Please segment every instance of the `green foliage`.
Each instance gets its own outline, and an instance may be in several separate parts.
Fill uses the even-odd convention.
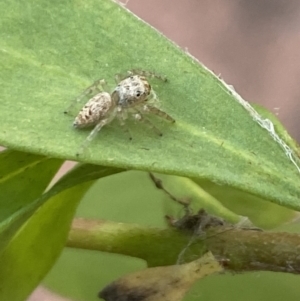
[[[152,82],[161,100],[163,109],[176,119],[176,125],[171,125],[163,122],[158,124],[165,135],[161,138],[149,129],[131,124],[134,139],[131,143],[118,127],[104,129],[91,144],[87,154],[82,155],[81,161],[125,168],[149,170],[207,180],[223,185],[225,189],[235,188],[294,209],[299,209],[299,173],[287,158],[280,146],[262,129],[236,101],[219,80],[161,35],[110,0],[81,2],[55,1],[30,1],[25,3],[16,1],[1,1],[0,8],[3,15],[0,22],[1,32],[1,68],[2,98],[0,143],[11,148],[67,159],[76,159],[76,151],[87,135],[87,131],[76,131],[71,128],[72,119],[62,113],[72,99],[97,78],[106,78],[111,84],[114,74],[135,67],[158,72],[168,77],[169,83]]]
[[[84,197],[78,208],[76,216],[91,219],[102,219],[132,225],[132,224],[161,229],[167,226],[162,217],[167,213],[179,218],[184,211],[161,192],[155,188],[146,173],[134,171],[130,171],[103,178],[93,185]],[[63,295],[75,300],[84,300],[95,301],[99,300],[96,294],[108,284],[121,276],[146,268],[146,263],[138,258],[102,252],[91,251],[72,248],[65,248],[61,256],[47,276],[44,282],[47,286]],[[208,277],[198,283],[184,300],[188,301],[209,300],[239,300],[242,295],[243,300],[249,301],[254,299],[279,301],[285,298],[291,301],[297,301],[300,292],[298,276],[285,273],[274,273],[260,272],[230,274],[224,273],[217,276]],[[273,215],[280,216],[279,210],[274,210],[271,203],[260,203],[261,207],[257,207],[256,217],[261,217],[268,224]],[[161,249],[168,250],[167,254],[173,257],[173,253],[169,254],[169,250],[177,247],[172,238],[164,242],[159,239],[162,245]],[[163,182],[168,189],[173,189],[171,183],[167,176],[162,177],[157,175]],[[178,196],[190,196],[188,190]],[[177,197],[177,190],[173,190],[175,194]],[[191,202],[194,203],[194,194]],[[236,210],[236,205],[231,207]],[[178,187],[178,181],[174,185]],[[255,217],[254,211],[251,216]]]
[[[64,246],[77,205],[86,191],[90,187],[94,180],[121,171],[117,169],[89,165],[79,166],[65,176],[48,191],[42,194],[46,186],[61,163],[61,160],[9,151],[1,153],[0,161],[3,161],[1,172],[6,172],[6,177],[2,177],[0,189],[4,208],[10,209],[9,216],[3,218],[1,225],[1,239],[0,260],[1,264],[0,275],[0,300],[23,300],[38,284],[53,265]],[[18,289],[11,285],[11,283],[18,283]],[[32,192],[25,196],[25,190]],[[17,200],[22,200],[22,204],[18,204]]]
[[[258,203],[269,201],[299,211],[300,184],[298,171],[272,137],[254,121],[216,77],[160,34],[115,3],[109,0],[67,1],[30,1],[6,0],[0,3],[0,83],[1,87],[0,112],[1,127],[0,134],[0,145],[23,152],[6,151],[0,157],[0,300],[23,300],[45,275],[55,261],[64,245],[73,215],[80,200],[94,180],[128,169],[151,171],[191,178],[179,180],[193,195],[203,199],[218,212],[232,220],[238,220],[237,216],[220,203],[230,207],[233,201],[256,208]],[[132,68],[151,70],[167,76],[168,82],[150,81],[160,98],[162,109],[176,119],[174,126],[153,118],[165,136],[159,137],[149,129],[129,122],[134,139],[130,142],[116,123],[103,129],[78,160],[83,162],[96,164],[101,166],[87,165],[79,166],[48,191],[42,194],[64,159],[76,159],[76,151],[89,132],[72,130],[72,117],[63,115],[63,111],[78,94],[98,78],[105,78],[113,86],[114,73],[124,72]],[[282,136],[297,154],[298,148],[285,132]],[[272,225],[291,217],[292,212],[286,209],[284,217],[274,221]],[[243,215],[246,211],[241,209],[235,212]]]

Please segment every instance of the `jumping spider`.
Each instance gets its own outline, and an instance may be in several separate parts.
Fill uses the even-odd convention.
[[[130,114],[136,120],[143,122],[149,126],[161,136],[162,134],[151,121],[145,118],[144,114],[152,113],[171,122],[176,122],[173,118],[163,111],[157,108],[154,104],[158,103],[158,99],[154,91],[148,81],[146,77],[155,77],[166,82],[166,78],[148,71],[134,70],[130,70],[126,76],[116,75],[115,80],[117,85],[111,94],[107,92],[108,88],[104,79],[97,80],[78,97],[64,113],[68,113],[73,106],[87,96],[92,96],[80,111],[75,119],[73,126],[76,128],[82,128],[94,126],[94,129],[91,131],[86,140],[81,146],[77,154],[78,155],[96,135],[100,131],[102,127],[109,123],[117,117],[121,126],[129,134],[130,140],[132,138],[126,126],[125,121]]]

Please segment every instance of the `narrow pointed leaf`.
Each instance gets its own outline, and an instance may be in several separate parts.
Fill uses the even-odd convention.
[[[83,165],[75,168],[64,177],[52,188],[35,202],[35,204],[30,204],[20,212],[20,216],[26,214],[30,216],[18,231],[14,235],[5,247],[0,254],[0,300],[8,300],[21,301],[25,299],[39,283],[53,265],[63,248],[65,244],[73,217],[78,204],[87,189],[93,184],[93,180],[122,171],[117,169],[88,165]]]
[[[31,205],[35,200],[41,196],[62,163],[63,161],[59,159],[48,158],[43,156],[30,154],[16,151],[9,151],[7,150],[0,153],[0,250],[7,242],[9,238],[28,217],[27,213],[23,215],[19,213],[26,207]],[[14,218],[18,215],[17,219]]]

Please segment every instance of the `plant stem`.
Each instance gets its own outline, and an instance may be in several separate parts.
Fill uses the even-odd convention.
[[[176,263],[180,254],[182,262],[188,262],[196,259],[200,257],[209,250],[224,267],[227,270],[232,272],[255,271],[265,271],[284,272],[296,274],[300,274],[300,235],[281,232],[267,232],[224,226],[213,227],[206,231],[205,237],[192,235],[190,232],[171,228],[167,229],[152,228],[133,224],[126,224],[106,221],[79,219],[75,219],[67,243],[68,247],[102,251],[105,252],[122,254],[143,259],[147,262],[149,266],[155,266],[172,265]]]

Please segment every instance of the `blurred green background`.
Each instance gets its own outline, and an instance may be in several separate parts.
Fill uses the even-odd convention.
[[[77,216],[81,217],[103,219],[161,227],[167,227],[163,217],[168,214],[178,217],[182,216],[183,210],[175,204],[162,192],[156,189],[145,172],[129,171],[98,180],[86,195],[78,209]],[[77,250],[66,247],[59,259],[44,281],[46,286],[60,294],[78,301],[90,301],[99,300],[97,294],[104,286],[123,275],[146,268],[146,264],[142,260],[119,255],[103,253],[95,251]],[[290,301],[299,300],[300,292],[300,277],[282,273],[257,272],[245,274],[225,274],[208,277],[195,284],[193,288],[183,300],[249,300],[280,301],[284,299]],[[263,203],[261,210],[256,211],[261,216],[262,211],[267,226],[269,216],[271,221],[275,215],[280,214],[278,206],[270,203]],[[281,230],[294,231],[300,231],[300,226],[293,224],[281,226]],[[232,202],[231,210],[235,209],[236,204]],[[282,207],[282,214],[286,216],[286,211]],[[256,218],[252,215],[252,220]]]

